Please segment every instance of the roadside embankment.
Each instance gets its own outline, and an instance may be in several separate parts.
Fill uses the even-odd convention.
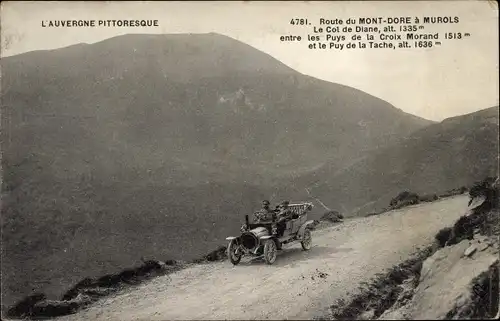
[[[500,295],[499,274],[500,213],[498,201],[498,186],[483,186],[483,192],[479,193],[473,188],[470,194],[471,200],[481,195],[484,201],[467,215],[460,217],[452,227],[444,228],[437,233],[433,244],[419,251],[413,257],[394,267],[384,274],[379,274],[370,282],[363,284],[354,296],[346,300],[339,300],[330,307],[330,314],[318,319],[385,319],[389,320],[406,319],[476,319],[493,318],[498,315]]]

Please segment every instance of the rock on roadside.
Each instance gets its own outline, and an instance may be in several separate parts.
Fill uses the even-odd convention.
[[[488,244],[486,238],[478,236],[473,240],[465,240],[455,245],[442,248],[425,260],[422,266],[419,283],[410,302],[404,306],[390,309],[378,318],[388,320],[395,319],[445,319],[448,312],[468,304],[472,299],[472,281],[483,272],[487,271],[493,264],[498,263],[498,255],[493,247],[484,245]]]

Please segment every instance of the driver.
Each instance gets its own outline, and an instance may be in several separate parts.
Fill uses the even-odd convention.
[[[263,202],[262,200],[262,208],[258,211],[254,213],[254,220],[255,222],[268,221],[272,220],[272,216],[274,213],[270,208],[270,203],[268,200],[264,200]]]

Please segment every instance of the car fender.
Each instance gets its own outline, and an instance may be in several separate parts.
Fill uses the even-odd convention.
[[[268,235],[260,237],[260,240],[265,240],[270,239],[274,237],[273,235]]]
[[[231,236],[230,237],[226,237],[226,240],[231,241],[238,238],[239,237],[235,237]]]
[[[309,226],[315,222],[312,220],[308,220],[310,221],[307,221],[302,225],[301,226],[299,229],[297,234],[298,238],[302,238],[304,232],[308,227]]]

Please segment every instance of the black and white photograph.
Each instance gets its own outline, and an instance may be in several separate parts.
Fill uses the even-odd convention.
[[[1,186],[1,320],[118,321],[209,320],[457,320],[500,319],[499,47],[498,2],[486,0],[442,1],[3,1],[0,8]]]

